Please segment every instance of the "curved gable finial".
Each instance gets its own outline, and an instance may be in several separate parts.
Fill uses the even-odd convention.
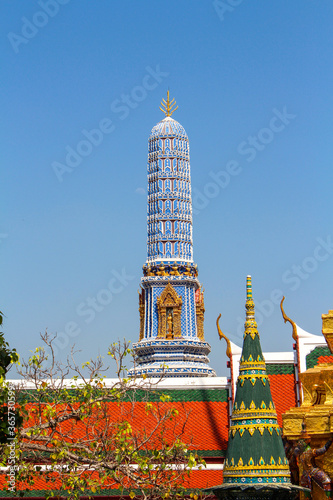
[[[219,325],[219,321],[221,316],[221,313],[218,317],[216,322],[219,336],[221,341],[222,338],[226,340],[227,344],[227,346],[226,355],[227,355],[229,359],[231,359],[232,353],[230,341],[226,336],[221,330]]]
[[[294,321],[289,318],[285,313],[284,309],[283,308],[283,303],[285,299],[285,296],[283,296],[280,305],[281,312],[285,323],[288,321],[292,326],[293,331],[292,335],[292,339],[297,340],[298,337],[297,332],[297,327]]]

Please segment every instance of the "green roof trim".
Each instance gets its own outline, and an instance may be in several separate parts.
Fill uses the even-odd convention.
[[[196,453],[198,456],[207,458],[216,457],[216,458],[225,457],[226,455],[226,450],[191,450],[191,452]]]
[[[331,356],[332,354],[328,346],[316,346],[306,357],[306,369],[312,368],[318,364],[318,358],[321,356]]]
[[[205,389],[190,388],[188,389],[177,389],[155,390],[151,390],[150,392],[142,390],[133,391],[132,394],[129,390],[129,394],[120,401],[125,402],[142,402],[146,401],[153,402],[159,402],[161,396],[165,395],[170,397],[171,402],[227,402],[228,400],[229,392],[227,388],[211,389]],[[34,403],[33,393],[37,393],[35,389],[22,391],[18,399],[23,398],[28,402]],[[75,396],[75,390],[72,389],[67,392],[72,396]]]
[[[228,389],[182,389],[162,390],[152,391],[149,395],[149,402],[156,402],[160,401],[161,394],[162,395],[170,396],[171,402],[227,402],[228,400],[229,393]],[[137,397],[136,401],[145,401],[148,394],[144,391],[137,391],[136,395]]]
[[[266,371],[268,375],[289,374],[294,374],[294,364],[292,363],[266,363]]]

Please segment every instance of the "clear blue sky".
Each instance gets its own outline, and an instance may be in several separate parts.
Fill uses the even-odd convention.
[[[146,181],[147,141],[151,128],[163,117],[158,107],[168,88],[180,107],[173,116],[184,126],[190,139],[192,187],[194,198],[194,257],[205,292],[205,336],[212,346],[211,365],[219,375],[226,375],[225,345],[219,342],[215,324],[217,315],[222,312],[221,327],[233,342],[240,344],[244,310],[246,275],[251,273],[263,349],[267,351],[292,350],[290,325],[284,325],[277,303],[281,291],[286,296],[285,311],[304,329],[320,335],[322,314],[333,308],[332,146],[333,86],[333,7],[331,1],[245,1],[171,0],[167,2],[118,0],[93,2],[86,0],[22,1],[2,0],[1,4],[2,218],[0,225],[1,277],[1,309],[5,314],[4,328],[8,342],[24,356],[40,343],[39,332],[59,332],[65,347],[59,350],[58,357],[64,359],[75,341],[81,361],[106,351],[108,344],[122,337],[135,342],[139,337],[138,289],[146,253]],[[114,277],[112,300],[103,292]],[[95,298],[99,310],[83,315]],[[72,149],[80,151],[80,156],[68,155]],[[89,131],[99,128],[103,131],[91,136]]]

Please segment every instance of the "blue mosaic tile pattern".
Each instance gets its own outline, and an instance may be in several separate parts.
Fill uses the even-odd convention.
[[[191,183],[190,174],[189,141],[184,128],[171,117],[166,117],[153,128],[149,137],[148,146],[148,177],[147,244],[148,262],[159,260],[180,260],[193,263],[192,219]]]

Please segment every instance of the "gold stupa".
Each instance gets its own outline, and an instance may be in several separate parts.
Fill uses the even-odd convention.
[[[323,447],[328,440],[332,437],[333,429],[333,362],[319,364],[299,374],[302,395],[301,406],[290,409],[283,416],[283,436],[290,441],[297,441],[302,439],[305,435],[310,439],[311,437],[310,445],[312,449],[319,449]],[[329,310],[328,314],[322,314],[322,332],[325,338],[331,353],[333,353],[333,310]],[[315,464],[329,475],[333,484],[333,446],[324,454],[315,458]],[[312,498],[315,500],[323,500],[328,498],[328,492],[323,491],[313,480],[312,487]],[[293,327],[294,336],[296,324],[287,318],[282,310],[285,320],[288,319]],[[300,478],[303,471],[299,470]],[[329,493],[332,497],[333,490]]]

